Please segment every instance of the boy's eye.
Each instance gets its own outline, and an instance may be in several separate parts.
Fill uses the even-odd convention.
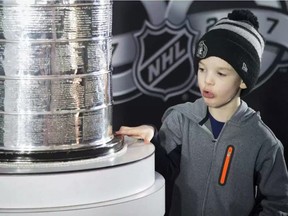
[[[221,72],[216,73],[220,76],[226,76],[226,74]]]
[[[204,68],[200,68],[199,66],[198,71],[199,72],[203,72],[204,70]]]

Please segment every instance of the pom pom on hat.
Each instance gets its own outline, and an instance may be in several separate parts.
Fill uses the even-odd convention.
[[[238,21],[246,22],[253,26],[257,31],[259,28],[259,24],[258,19],[250,10],[246,10],[242,9],[244,10],[235,10],[228,14],[228,19]]]
[[[259,25],[257,17],[249,10],[234,10],[225,18],[220,19],[208,32],[204,34],[197,44],[194,61],[196,71],[198,71],[198,64],[200,60],[213,56],[219,57],[229,63],[239,75],[246,85],[248,89],[242,89],[241,96],[248,94],[252,90],[256,83],[260,72],[260,65],[265,43],[263,37],[258,31]]]

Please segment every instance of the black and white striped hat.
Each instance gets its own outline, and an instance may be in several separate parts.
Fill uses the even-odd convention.
[[[246,85],[248,89],[242,90],[242,96],[250,92],[256,84],[260,70],[261,59],[264,49],[265,42],[262,36],[258,31],[259,25],[257,17],[249,10],[239,9],[241,10],[233,10],[227,17],[220,20],[206,33],[202,37],[197,44],[194,61],[196,72],[198,69],[199,60],[213,56],[219,57],[229,63],[239,75]]]

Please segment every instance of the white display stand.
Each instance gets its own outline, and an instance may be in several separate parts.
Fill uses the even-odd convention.
[[[154,171],[154,146],[151,144],[145,144],[141,141],[126,138],[124,148],[115,154],[98,158],[67,162],[26,164],[0,164],[0,215],[15,216],[23,215],[36,216],[83,216],[137,216],[163,216],[165,212],[165,183],[163,177]]]

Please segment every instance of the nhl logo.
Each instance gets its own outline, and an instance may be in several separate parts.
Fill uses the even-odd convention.
[[[195,83],[196,78],[194,73],[192,56],[193,56],[192,50],[195,45],[196,37],[199,33],[190,28],[188,21],[182,25],[177,27],[166,21],[163,25],[156,27],[147,22],[144,25],[141,31],[135,35],[137,42],[137,46],[138,54],[136,60],[133,65],[133,75],[135,83],[139,90],[145,94],[148,95],[162,98],[165,102],[169,98],[183,93],[188,91]]]
[[[203,42],[205,41],[200,41],[197,49],[196,55],[197,57],[202,59],[206,57],[208,50],[208,49],[205,43]]]

